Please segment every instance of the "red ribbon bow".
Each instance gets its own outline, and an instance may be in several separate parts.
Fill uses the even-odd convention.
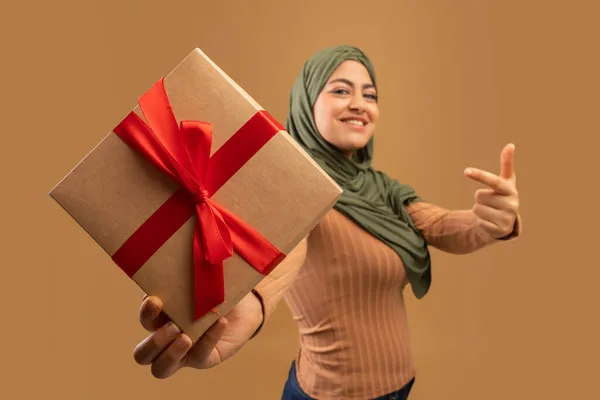
[[[234,250],[255,269],[262,274],[268,274],[285,257],[273,245],[242,220],[212,200],[211,196],[272,137],[283,128],[265,111],[258,112],[211,157],[212,127],[209,123],[197,121],[183,121],[178,125],[169,102],[162,77],[138,102],[148,125],[133,111],[113,130],[117,135],[159,169],[182,186],[125,242],[112,258],[131,278],[155,252],[192,216],[196,216],[193,245],[194,251],[195,308],[194,319],[200,318],[225,300],[224,287],[223,261],[232,256]]]

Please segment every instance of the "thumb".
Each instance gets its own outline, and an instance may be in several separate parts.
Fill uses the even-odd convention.
[[[501,156],[501,161],[500,176],[505,179],[510,180],[515,179],[515,170],[514,161],[515,145],[511,143],[511,144],[506,145],[502,151]]]

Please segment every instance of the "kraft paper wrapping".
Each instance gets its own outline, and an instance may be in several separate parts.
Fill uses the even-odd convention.
[[[285,131],[280,131],[212,196],[214,200],[247,222],[284,254],[288,254],[314,227],[333,206],[341,194],[340,188]],[[178,184],[158,170],[111,131],[77,166],[68,173],[49,194],[111,257],[140,225],[179,188]],[[177,120],[196,120],[210,122],[213,126],[212,155],[252,116],[262,108],[199,49],[194,49],[163,81]],[[211,312],[194,322],[193,246],[194,216],[148,260],[132,279],[145,293],[161,297],[165,312],[195,342],[219,317]],[[217,314],[224,315],[265,277],[235,254],[224,262],[225,302],[216,308]],[[133,111],[144,119],[138,105]]]

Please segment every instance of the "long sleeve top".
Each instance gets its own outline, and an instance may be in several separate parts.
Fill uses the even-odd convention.
[[[415,370],[404,303],[404,289],[408,282],[402,260],[393,250],[333,208],[309,235],[272,274],[266,277],[254,290],[262,302],[266,322],[281,298],[285,300],[299,329],[300,347],[296,360],[298,381],[303,390],[314,399],[363,399],[374,398],[398,390],[415,376]],[[476,216],[469,210],[452,211],[424,202],[417,202],[407,206],[409,214],[429,245],[450,253],[465,254],[487,246],[497,241],[479,227]],[[505,239],[518,237],[522,226],[518,217],[514,232]]]

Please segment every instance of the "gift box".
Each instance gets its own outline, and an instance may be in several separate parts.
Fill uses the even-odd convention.
[[[50,191],[50,195],[110,256],[112,266],[117,266],[146,293],[161,298],[166,313],[194,342],[215,322],[219,315],[224,315],[279,264],[333,206],[341,194],[341,189],[290,136],[276,120],[199,49],[195,49],[168,74],[155,82],[138,100],[138,104]]]

